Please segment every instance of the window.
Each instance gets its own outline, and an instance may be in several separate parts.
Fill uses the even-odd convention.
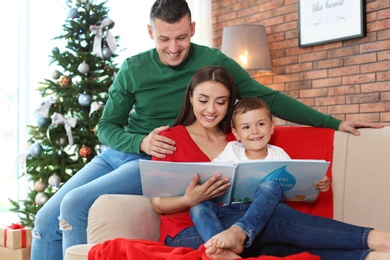
[[[8,198],[16,200],[23,199],[30,184],[26,178],[17,178],[18,174],[21,174],[19,167],[14,161],[18,155],[26,152],[28,145],[26,141],[29,138],[27,124],[37,124],[31,113],[40,105],[41,98],[35,89],[42,80],[51,78],[52,72],[56,69],[54,65],[49,66],[49,56],[53,48],[57,47],[61,50],[61,42],[57,42],[52,39],[62,33],[62,26],[67,18],[68,10],[65,0],[20,0],[18,1],[8,1],[6,9],[1,12],[8,24],[1,29],[4,36],[0,44],[2,55],[2,61],[0,65],[1,77],[0,98],[0,135],[2,170],[0,185],[0,223],[9,223],[18,219],[15,215],[8,212],[10,205]],[[106,3],[110,9],[109,16],[115,23],[112,33],[120,36],[119,46],[117,50],[118,57],[117,61],[120,65],[123,60],[130,56],[154,47],[154,42],[148,37],[147,26],[149,22],[149,12],[154,0],[132,1],[127,2],[115,0],[111,0]],[[192,11],[193,20],[196,21],[196,35],[192,38],[194,42],[210,46],[212,41],[211,32],[211,0],[190,0],[188,2]]]

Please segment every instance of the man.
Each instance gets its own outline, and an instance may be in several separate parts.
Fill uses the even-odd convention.
[[[150,159],[152,155],[161,159],[175,151],[175,142],[158,134],[169,128],[177,117],[184,97],[185,90],[190,78],[199,69],[209,65],[224,66],[234,77],[239,90],[239,97],[256,96],[263,98],[268,104],[273,114],[283,119],[301,124],[328,127],[358,135],[357,127],[380,127],[374,124],[354,121],[341,121],[329,115],[324,115],[289,97],[266,87],[250,78],[249,74],[234,61],[216,49],[201,46],[191,43],[191,38],[195,32],[195,22],[191,21],[191,13],[185,0],[156,0],[152,7],[150,15],[149,35],[157,47],[129,58],[124,62],[110,90],[108,99],[98,126],[99,141],[111,147],[95,158],[63,185],[36,215],[31,256],[32,260],[61,259],[67,247],[87,242],[86,234],[88,210],[94,201],[102,194],[142,194],[138,159]],[[58,229],[58,218],[61,225]],[[129,124],[124,128],[127,120]]]

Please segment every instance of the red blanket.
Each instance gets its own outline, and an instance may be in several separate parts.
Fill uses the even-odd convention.
[[[333,148],[334,134],[335,130],[324,128],[288,126],[280,126],[275,128],[275,132],[272,136],[270,143],[281,147],[289,154],[292,159],[323,159],[331,162],[327,175],[331,181],[332,179],[332,175],[331,171],[333,154]],[[296,209],[309,214],[331,218],[333,218],[333,195],[332,188],[327,192],[321,192],[315,202],[310,203],[294,202],[287,202],[287,204]]]
[[[169,247],[157,242],[144,240],[129,240],[121,238],[107,241],[102,244],[99,244],[92,247],[88,254],[88,260],[128,260],[132,259],[137,260],[210,260],[205,254],[205,249],[203,245],[196,250],[190,248],[178,247]],[[312,255],[308,253],[301,253],[281,258],[270,256],[260,256],[256,258],[248,258],[246,259],[269,260],[283,259],[286,260],[320,260],[320,257]]]

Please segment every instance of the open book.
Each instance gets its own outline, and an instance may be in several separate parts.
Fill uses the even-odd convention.
[[[213,199],[216,203],[229,204],[235,202],[252,201],[254,193],[259,183],[266,180],[271,180],[278,181],[282,185],[284,199],[288,201],[297,201],[312,202],[317,198],[319,190],[315,188],[315,183],[324,177],[329,166],[329,162],[322,160],[255,160],[237,163],[225,163],[209,162],[199,163],[167,162],[144,160],[140,160],[140,166],[143,195],[150,197],[157,197],[176,196],[183,195],[194,174],[199,173],[201,184],[216,173],[221,173],[223,177],[229,178],[231,185],[226,193]]]

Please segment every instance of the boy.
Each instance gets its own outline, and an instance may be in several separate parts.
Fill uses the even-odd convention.
[[[261,229],[265,226],[273,212],[277,204],[282,201],[282,192],[280,184],[270,181],[259,184],[255,194],[253,202],[239,205],[228,205],[221,207],[212,202],[208,201],[203,202],[192,207],[190,211],[191,217],[199,233],[205,242],[206,252],[209,255],[218,254],[219,248],[228,249],[238,254],[243,251],[244,245],[251,245],[250,241],[254,239],[250,234],[258,234]],[[269,107],[262,99],[254,97],[247,97],[238,101],[235,107],[232,118],[232,132],[238,141],[229,142],[224,150],[213,162],[235,162],[264,159],[265,160],[290,160],[289,156],[282,148],[268,144],[274,131],[274,122]],[[316,187],[324,192],[328,190],[330,186],[329,178],[325,177],[316,183]],[[220,223],[219,218],[232,218],[231,222],[225,220]],[[253,228],[246,228],[249,226]]]

